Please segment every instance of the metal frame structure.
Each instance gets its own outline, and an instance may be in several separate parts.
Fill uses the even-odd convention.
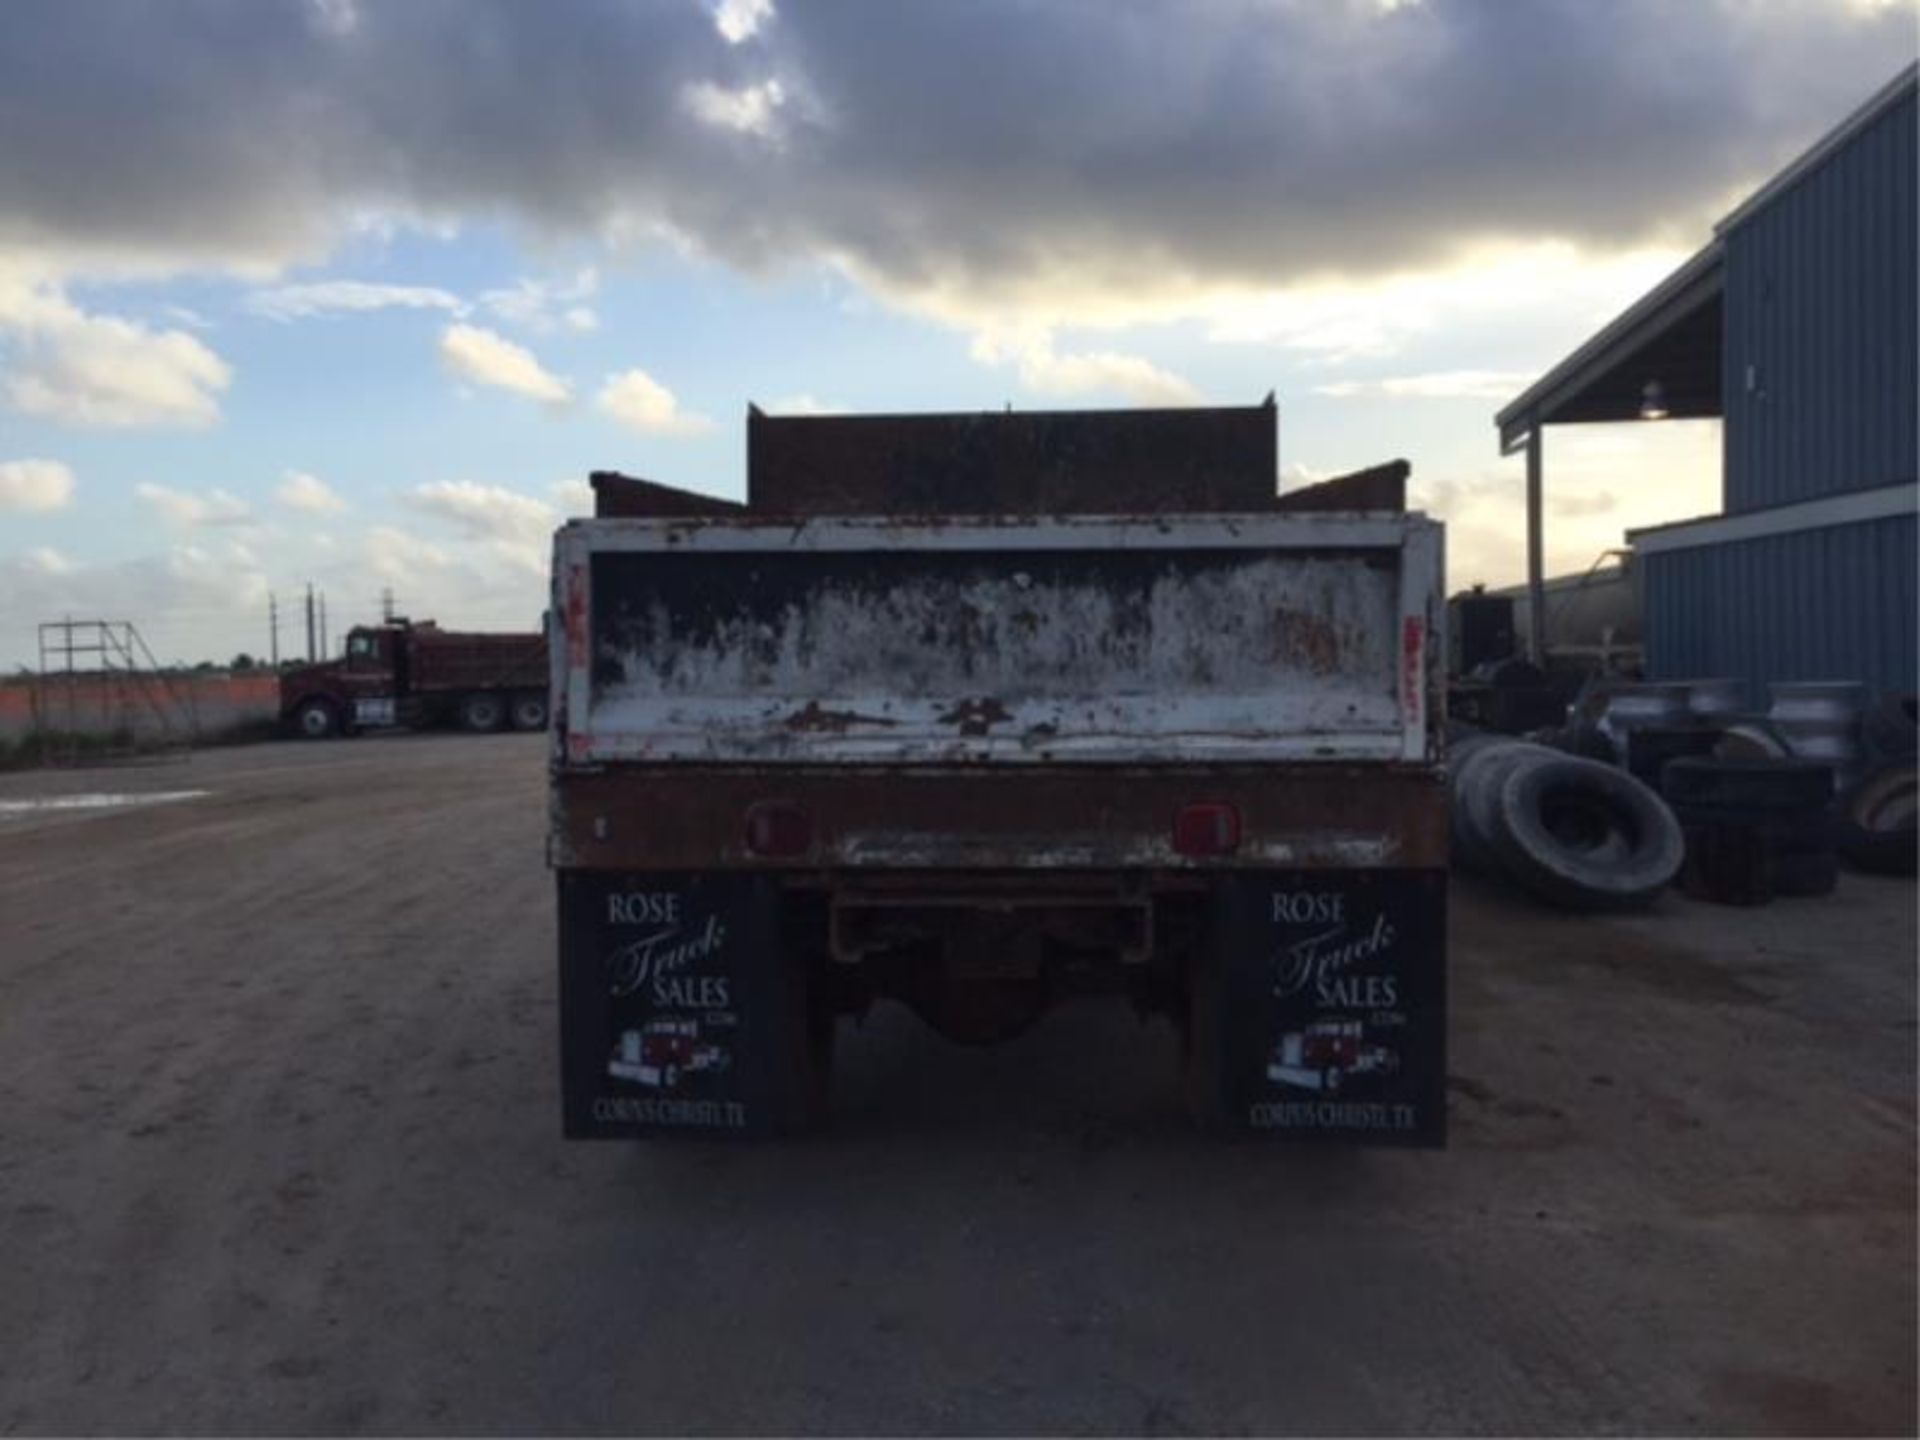
[[[190,750],[195,729],[191,708],[175,691],[135,625],[131,621],[77,620],[70,618],[38,625],[38,662],[34,686],[36,726],[43,738],[43,764],[74,765],[93,759],[124,758],[134,755],[183,756]]]

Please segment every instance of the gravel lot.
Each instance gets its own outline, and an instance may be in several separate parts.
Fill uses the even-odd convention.
[[[0,777],[0,1422],[6,1431],[331,1431],[1912,1432],[1916,1417],[1915,887],[1848,875],[1837,897],[1740,912],[1668,898],[1654,915],[1565,919],[1462,884],[1453,916],[1453,1145],[1444,1153],[1316,1152],[1199,1140],[1178,1115],[1172,1035],[1106,1006],[1063,1011],[1016,1044],[979,1054],[947,1048],[903,1011],[881,1012],[842,1044],[833,1134],[792,1145],[567,1145],[558,1138],[553,935],[538,738],[399,737],[206,753],[183,765]],[[138,807],[31,809],[16,802],[84,792],[207,792]]]

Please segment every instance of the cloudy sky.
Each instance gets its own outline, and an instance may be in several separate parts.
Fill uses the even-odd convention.
[[[0,12],[0,665],[31,661],[35,622],[64,615],[135,620],[165,659],[265,651],[267,597],[323,586],[336,632],[373,614],[384,586],[411,612],[474,627],[534,622],[552,525],[583,507],[588,470],[614,468],[721,494],[741,493],[746,403],[781,412],[1254,402],[1277,390],[1284,484],[1405,455],[1421,501],[1449,521],[1452,581],[1520,577],[1521,465],[1497,457],[1492,412],[1705,241],[1715,219],[1913,58],[1912,8],[1873,0],[789,0],[8,0]],[[1718,428],[1701,422],[1551,432],[1550,565],[1581,569],[1632,526],[1716,507]]]

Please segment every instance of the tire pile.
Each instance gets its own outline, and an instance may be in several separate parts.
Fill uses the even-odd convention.
[[[1831,765],[1812,760],[1720,758],[1700,755],[1670,759],[1663,768],[1663,790],[1686,835],[1687,855],[1680,878],[1681,889],[1695,898],[1745,905],[1764,903],[1777,895],[1809,896],[1829,894],[1838,883],[1839,863],[1827,811],[1834,798],[1834,773]]]
[[[1509,882],[1558,908],[1588,911],[1631,909],[1649,904],[1677,876],[1685,857],[1685,837],[1672,811],[1657,794],[1629,774],[1590,757],[1567,754],[1544,745],[1481,732],[1469,735],[1452,746],[1452,825],[1455,859],[1468,869]]]
[[[1612,736],[1582,725],[1542,734],[1543,743],[1461,728],[1450,748],[1454,855],[1462,867],[1503,880],[1560,909],[1621,910],[1649,904],[1672,882],[1696,898],[1731,904],[1761,904],[1779,896],[1824,895],[1835,889],[1841,862],[1872,873],[1914,874],[1920,850],[1920,780],[1916,776],[1914,698],[1895,696],[1862,713],[1839,787],[1831,754],[1795,755],[1791,736],[1762,718],[1731,714],[1697,718],[1692,724],[1627,728]]]

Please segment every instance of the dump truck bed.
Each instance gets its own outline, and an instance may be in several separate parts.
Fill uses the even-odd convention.
[[[417,692],[500,690],[544,687],[549,676],[546,637],[540,633],[449,632],[416,630],[410,642],[411,686]]]

